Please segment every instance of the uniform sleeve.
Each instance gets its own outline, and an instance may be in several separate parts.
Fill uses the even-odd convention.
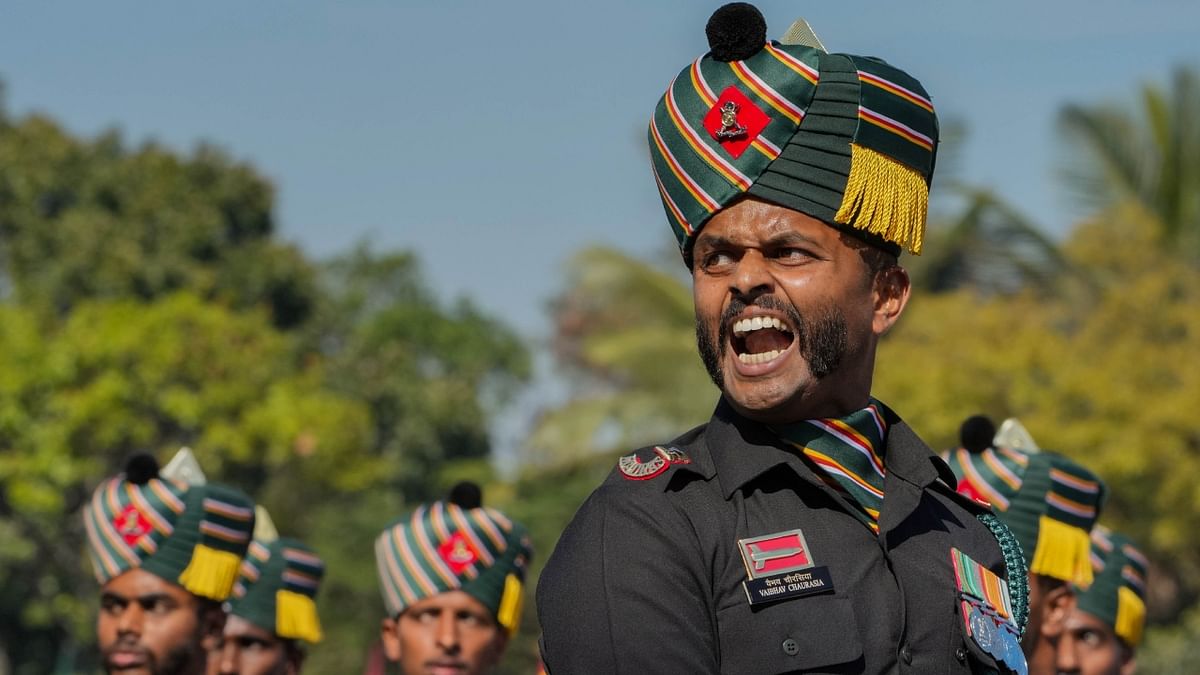
[[[674,673],[718,673],[718,661],[709,590],[711,585],[692,524],[668,502],[660,486],[645,484],[626,485],[604,485],[587,501],[564,532],[539,581],[536,598],[542,631],[541,651],[550,675]]]

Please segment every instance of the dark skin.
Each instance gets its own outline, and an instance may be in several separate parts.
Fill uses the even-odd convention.
[[[97,635],[106,673],[125,675],[200,675],[204,673],[207,649],[219,638],[224,616],[217,604],[196,597],[180,586],[140,569],[132,569],[106,582],[101,590],[101,608],[97,622]]]
[[[894,264],[879,264],[879,251],[803,213],[748,197],[714,215],[699,234],[692,249],[693,293],[701,352],[709,371],[729,402],[744,417],[768,424],[784,424],[806,419],[841,416],[867,406],[878,340],[897,322],[907,303],[911,285],[906,270]],[[781,322],[780,330],[746,332],[740,321],[757,319]]]
[[[1133,675],[1136,670],[1134,651],[1114,633],[1112,627],[1096,616],[1076,608],[1067,618],[1062,636],[1058,644],[1056,670],[1060,675]]]
[[[1030,675],[1055,675],[1056,669],[1057,651],[1064,634],[1067,619],[1075,609],[1076,597],[1070,585],[1063,581],[1030,573],[1029,615],[1021,646],[1026,656]]]
[[[296,675],[300,672],[303,660],[303,651],[295,641],[281,638],[272,632],[256,625],[242,617],[232,614],[227,617],[222,638],[209,655],[207,675]]]
[[[390,661],[398,663],[404,675],[485,675],[497,665],[507,645],[507,634],[483,604],[463,591],[454,590],[438,594],[410,605],[396,618],[382,620],[381,635],[385,654]]]

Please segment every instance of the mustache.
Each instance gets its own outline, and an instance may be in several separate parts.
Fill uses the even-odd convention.
[[[153,655],[148,648],[144,647],[135,639],[118,639],[118,641],[106,648],[102,650],[102,657],[105,664],[111,663],[111,657],[117,652],[131,652],[136,653],[144,657],[148,664],[153,662]]]

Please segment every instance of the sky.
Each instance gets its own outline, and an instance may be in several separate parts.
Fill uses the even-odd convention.
[[[419,254],[428,284],[447,302],[467,297],[533,341],[538,378],[493,426],[494,453],[501,468],[512,468],[537,410],[565,396],[564,384],[553,375],[547,350],[549,298],[564,285],[572,254],[589,245],[605,245],[668,261],[673,244],[648,167],[644,131],[655,104],[674,75],[707,48],[703,25],[720,2],[638,0],[465,2],[454,0],[353,1],[269,0],[188,3],[60,0],[0,4],[0,75],[9,116],[44,113],[83,137],[117,128],[131,147],[153,140],[186,153],[205,141],[252,165],[276,185],[278,232],[314,258],[330,257],[366,241],[373,250],[408,249]],[[805,16],[830,51],[879,56],[922,81],[943,120],[966,124],[965,140],[943,142],[938,176],[990,187],[1052,233],[1062,235],[1080,214],[1056,182],[1066,152],[1054,126],[1062,105],[1130,102],[1143,82],[1164,83],[1177,65],[1200,67],[1200,3],[1190,0],[1011,0],[1005,3],[958,0],[861,3],[761,0],[770,36],[781,36],[796,17]]]
[[[510,2],[257,0],[253,2],[153,3],[112,0],[105,2],[7,2],[0,10],[0,71],[10,115],[45,113],[86,137],[117,127],[131,146],[151,139],[188,152],[201,141],[216,144],[269,177],[276,185],[279,234],[316,258],[331,256],[365,240],[376,250],[402,248],[418,253],[429,283],[447,300],[467,296],[529,337],[545,337],[547,300],[563,285],[571,254],[590,244],[613,245],[637,254],[660,255],[672,245],[646,160],[644,131],[653,107],[675,73],[707,49],[703,26],[718,2],[627,0],[590,3],[515,0]],[[1061,234],[1078,214],[1055,182],[1065,146],[1055,135],[1055,117],[1062,104],[1130,101],[1143,81],[1164,82],[1176,65],[1200,66],[1200,4],[1192,0],[1005,2],[820,3],[771,0],[759,2],[774,38],[803,14],[830,50],[880,56],[923,81],[943,119],[965,122],[969,135],[953,152],[955,178],[991,187],[1049,230]]]

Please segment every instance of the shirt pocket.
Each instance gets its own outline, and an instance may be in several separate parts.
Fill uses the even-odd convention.
[[[858,672],[862,669],[863,648],[853,608],[849,598],[831,595],[820,595],[786,600],[752,609],[748,603],[718,611],[718,626],[722,673],[726,675],[773,675],[787,673],[835,673]]]

